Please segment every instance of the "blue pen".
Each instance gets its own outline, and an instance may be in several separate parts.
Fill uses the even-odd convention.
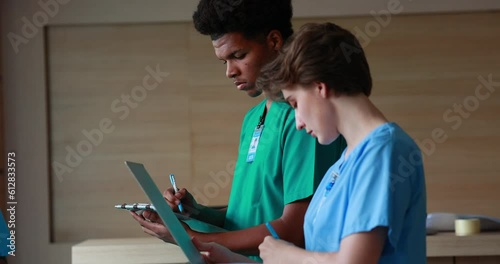
[[[275,239],[279,239],[279,236],[278,235],[272,226],[269,222],[266,222],[265,224],[267,228],[271,234]]]
[[[170,174],[170,181],[172,185],[174,190],[174,194],[178,192],[179,190],[176,185],[175,178],[174,179],[174,174]],[[181,213],[183,212],[183,208],[181,203],[179,203],[178,206],[178,208]]]

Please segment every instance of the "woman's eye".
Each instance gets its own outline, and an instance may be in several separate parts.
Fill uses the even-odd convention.
[[[227,61],[224,60],[223,63],[225,66],[227,63]]]

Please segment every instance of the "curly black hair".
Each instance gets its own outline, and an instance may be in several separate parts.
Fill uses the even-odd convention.
[[[235,32],[240,32],[248,39],[256,39],[259,37],[267,35],[271,30],[279,30],[285,41],[293,32],[291,21],[293,13],[291,0],[200,0],[197,9],[193,15],[193,19],[196,30],[202,34],[211,36],[212,40],[216,40],[226,33]]]

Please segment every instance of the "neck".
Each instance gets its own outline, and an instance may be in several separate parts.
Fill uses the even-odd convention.
[[[269,109],[273,101],[271,100],[273,99],[270,99],[265,90],[264,92],[263,90],[262,94],[265,96],[266,100],[266,110],[270,110]]]
[[[268,109],[270,108],[273,101],[271,99],[267,98],[266,101],[266,110],[270,110]]]
[[[341,96],[335,99],[334,106],[337,113],[338,127],[339,133],[343,135],[347,142],[346,158],[354,148],[372,131],[377,127],[389,121],[385,117],[373,104],[365,95],[358,95],[356,96]]]

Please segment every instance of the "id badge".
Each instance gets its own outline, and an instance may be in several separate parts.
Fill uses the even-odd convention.
[[[249,152],[248,150],[247,158],[246,162],[251,163],[253,162],[255,157],[258,145],[264,126],[265,125],[261,125],[256,127],[253,133],[252,139],[250,145]]]

